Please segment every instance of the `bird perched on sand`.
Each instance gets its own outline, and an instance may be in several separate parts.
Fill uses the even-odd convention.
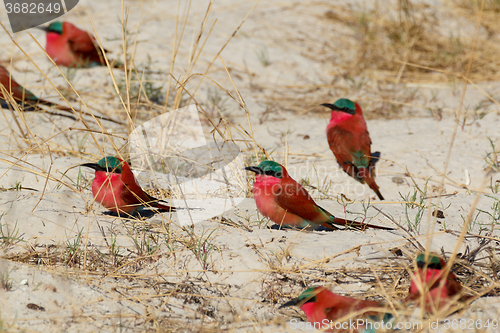
[[[374,179],[374,167],[380,156],[380,152],[371,153],[371,141],[361,107],[357,104],[348,99],[339,99],[333,104],[320,104],[331,109],[331,118],[326,130],[329,146],[343,170],[353,178],[362,183],[367,183],[370,188],[375,192],[380,200],[384,200]]]
[[[48,55],[57,65],[76,68],[88,68],[98,66],[106,66],[103,54],[94,37],[85,31],[78,28],[70,22],[63,22],[57,21],[51,23],[48,27],[38,26],[39,29],[46,31],[46,46],[45,50]],[[108,52],[106,49],[104,52]]]
[[[25,111],[35,111],[40,105],[53,106],[60,110],[67,111],[71,111],[71,108],[61,106],[49,101],[38,98],[31,92],[16,82],[12,76],[5,67],[0,65],[0,83],[4,89],[0,89],[0,101],[2,108],[10,108],[12,99]]]
[[[382,320],[387,323],[393,316],[387,312],[388,307],[380,302],[369,300],[361,300],[336,294],[323,287],[312,287],[301,293],[299,297],[284,304],[280,308],[291,306],[298,306],[304,312],[307,317],[308,322],[312,324],[312,328],[338,332],[370,332],[370,322],[378,322]],[[356,313],[356,317],[348,316],[353,313]]]
[[[108,156],[95,163],[86,163],[81,165],[95,170],[95,177],[92,183],[92,191],[95,201],[99,203],[106,208],[113,212],[123,214],[133,214],[139,207],[152,207],[161,210],[174,212],[175,208],[160,203],[160,200],[153,197],[144,192],[137,182],[127,162],[112,156]]]
[[[19,105],[22,111],[43,111],[50,114],[69,118],[75,120],[77,119],[75,112],[79,114],[97,118],[101,120],[111,121],[118,124],[122,124],[121,122],[113,120],[109,118],[97,115],[93,115],[87,112],[74,108],[75,113],[72,108],[60,105],[37,97],[30,91],[26,89],[17,82],[14,79],[5,67],[0,65],[0,107],[8,109],[13,108],[12,103],[14,102]],[[70,114],[63,114],[57,113],[43,109],[41,106],[44,106],[57,109],[57,110],[65,112]]]
[[[420,253],[416,259],[418,270],[413,274],[411,284],[408,295],[403,302],[415,301],[419,302],[422,298],[422,294],[426,295],[423,298],[425,305],[426,311],[431,312],[435,312],[440,309],[452,299],[456,301],[458,299],[455,296],[462,293],[462,287],[455,274],[450,271],[446,277],[444,275],[444,270],[446,263],[443,259],[430,253],[426,261],[425,253]],[[470,296],[463,296],[459,299],[463,301],[470,298]]]
[[[363,230],[367,228],[372,228],[388,230],[393,230],[390,228],[378,226],[337,218],[316,204],[305,189],[298,183],[290,177],[286,169],[281,165],[273,161],[263,161],[257,166],[246,167],[245,170],[254,172],[256,180],[253,186],[253,192],[257,207],[261,214],[268,218],[280,226],[288,226],[300,228],[310,227],[315,228],[321,226],[333,230],[339,229],[334,225],[339,225]]]

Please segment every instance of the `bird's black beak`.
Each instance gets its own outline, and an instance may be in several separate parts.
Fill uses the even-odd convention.
[[[325,104],[321,104],[321,106],[324,106],[329,108],[333,110],[338,110],[338,108],[333,104],[323,103]]]
[[[348,114],[355,115],[356,113],[356,111],[351,110],[346,107],[344,108],[340,108],[333,104],[325,103],[320,105],[323,106],[324,106],[329,108],[334,111],[338,111],[348,113]]]
[[[286,303],[285,303],[278,308],[280,309],[291,306],[295,306],[300,303],[299,302],[298,299],[295,299],[291,300]]]
[[[36,26],[35,28],[42,30],[46,32],[47,32],[51,31],[47,28],[49,27],[42,26]]]
[[[251,171],[257,174],[263,174],[263,171],[259,168],[255,166],[248,166],[250,167],[245,167],[244,170]]]
[[[107,171],[107,170],[102,168],[99,164],[95,163],[87,163],[79,165],[82,167],[87,167],[95,170],[96,171]]]

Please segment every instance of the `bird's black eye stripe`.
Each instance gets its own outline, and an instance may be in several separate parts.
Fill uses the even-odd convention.
[[[432,264],[428,265],[428,268],[441,270],[443,268],[441,264]]]
[[[121,174],[121,170],[120,166],[116,166],[115,168],[110,167],[112,166],[106,165],[106,167],[102,168],[101,166],[101,171],[107,172],[110,173],[114,173]]]
[[[265,173],[263,174],[277,178],[282,178],[282,172],[278,172],[271,170],[267,170],[263,172]]]
[[[347,107],[343,107],[345,108],[339,109],[339,110],[346,113],[353,115],[355,115],[356,111]]]
[[[433,263],[426,266],[428,267],[426,268],[431,269],[435,269],[440,270],[442,269],[442,265],[439,263]],[[424,268],[425,264],[424,262],[418,262],[417,265],[420,268]]]
[[[116,173],[120,174],[122,170],[120,166],[118,166],[112,169],[111,170],[110,172]]]
[[[309,297],[305,299],[302,300],[304,301],[303,304],[311,302],[314,302],[312,303],[316,302],[316,296],[312,296],[314,297]]]
[[[109,172],[117,173],[120,174],[121,173],[121,169],[120,168],[116,168],[114,169],[113,169],[110,171]]]

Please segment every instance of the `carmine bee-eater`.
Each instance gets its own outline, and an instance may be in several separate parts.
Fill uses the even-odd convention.
[[[35,111],[39,105],[53,106],[64,111],[71,111],[69,107],[60,106],[54,103],[38,98],[31,92],[16,82],[6,68],[0,65],[0,83],[4,89],[0,89],[0,101],[2,108],[9,108],[11,97],[4,95],[6,94],[10,95],[15,102],[20,105],[22,110],[27,111]]]
[[[30,91],[26,89],[14,80],[12,76],[5,67],[0,65],[0,106],[7,109],[12,108],[12,100],[20,106],[22,111],[43,111],[50,114],[69,118],[76,120],[76,116],[70,107],[63,106],[37,97]],[[70,114],[61,114],[45,110],[41,106],[50,107]],[[109,121],[119,124],[123,124],[121,122],[113,120],[109,118],[97,115],[94,115],[97,119]],[[80,114],[93,117],[93,115],[87,112],[75,108],[75,111]]]
[[[339,229],[334,225],[339,225],[363,230],[367,228],[372,228],[388,230],[394,230],[390,228],[378,226],[337,218],[322,208],[317,205],[305,189],[298,183],[290,177],[286,169],[281,165],[273,161],[263,161],[257,166],[245,167],[246,170],[254,172],[256,180],[253,186],[253,192],[257,207],[261,214],[268,218],[280,226],[288,226],[300,228],[310,227],[315,228],[321,226],[335,230]]]
[[[423,300],[425,304],[426,311],[431,312],[435,312],[440,309],[449,302],[451,298],[458,300],[454,296],[462,293],[462,287],[455,274],[450,271],[445,280],[444,275],[444,270],[446,263],[443,259],[430,253],[426,262],[425,253],[420,253],[416,259],[418,271],[413,274],[411,285],[409,289],[409,294],[403,302],[413,301],[420,302],[422,299],[422,294],[424,294]],[[462,296],[460,300],[466,300],[471,296]]]
[[[98,66],[107,66],[100,47],[98,46],[94,37],[85,31],[78,28],[70,22],[63,22],[57,21],[51,23],[48,27],[38,26],[39,29],[46,31],[46,46],[45,50],[48,55],[57,65],[76,68],[88,68]]]
[[[80,165],[91,168],[95,170],[95,177],[92,183],[92,191],[95,201],[111,211],[116,213],[127,214],[133,214],[135,210],[141,207],[151,207],[167,211],[174,211],[175,208],[163,204],[159,202],[160,200],[153,197],[144,192],[137,182],[127,162],[112,156],[108,156],[95,163],[87,163]]]
[[[301,293],[299,297],[284,304],[280,308],[291,306],[298,306],[306,315],[313,328],[318,329],[323,329],[328,332],[332,331],[339,332],[366,332],[370,331],[371,326],[369,322],[389,321],[392,317],[391,313],[387,313],[388,308],[383,303],[370,300],[361,300],[336,294],[323,287],[312,287]],[[349,315],[355,313],[354,317]],[[341,322],[337,322],[340,318]],[[355,323],[355,325],[350,324]]]
[[[339,99],[333,104],[320,104],[331,109],[331,118],[326,130],[329,146],[343,170],[353,178],[362,183],[367,183],[370,188],[375,192],[380,200],[384,200],[374,179],[374,167],[380,156],[380,152],[371,153],[371,141],[361,107],[357,104],[347,99]]]

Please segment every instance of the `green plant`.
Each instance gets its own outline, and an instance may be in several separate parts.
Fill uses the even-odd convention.
[[[14,189],[17,191],[23,190],[22,189],[22,185],[20,181],[16,181],[14,185]]]
[[[8,271],[6,271],[2,273],[0,273],[0,287],[5,290],[8,291],[12,290],[13,284],[13,283],[10,277],[10,272],[11,274],[12,270]]]
[[[482,213],[485,214],[490,217],[490,221],[487,223],[480,223],[480,225],[486,225],[484,224],[492,225],[492,226],[500,224],[500,199],[490,195],[484,195],[487,197],[492,199],[493,201],[491,207],[490,206],[491,211],[489,211],[483,210],[478,208],[477,210]]]
[[[482,100],[474,107],[473,112],[472,119],[469,124],[467,121],[469,111],[469,107],[466,107],[462,121],[462,128],[463,130],[465,126],[469,126],[475,123],[476,121],[481,119],[485,117],[490,111],[490,106],[491,104],[489,100]]]
[[[271,62],[269,58],[269,54],[267,46],[263,45],[265,46],[261,46],[257,52],[256,50],[256,55],[260,63],[265,67],[269,66],[271,63]]]
[[[63,73],[69,82],[74,87],[77,81],[75,79],[79,69],[75,67],[76,68],[71,67],[67,67],[63,69]],[[61,90],[61,92],[67,99],[69,96],[63,92],[70,91],[71,90]]]
[[[123,219],[122,222],[127,231],[127,235],[131,240],[134,246],[135,250],[128,250],[140,257],[147,257],[152,255],[158,250],[160,246],[159,239],[159,235],[154,235],[150,233],[144,228],[138,228],[136,222],[137,221],[133,219],[131,220],[132,224],[129,228],[125,223]],[[116,243],[116,237],[115,240]]]
[[[75,180],[67,175],[66,172],[62,172],[58,171],[61,176],[67,180],[71,184],[77,188],[77,190],[82,191],[89,188],[89,186],[93,183],[88,179],[86,177],[79,166],[78,173],[76,180]],[[58,184],[55,189],[59,189],[62,188],[62,184]]]
[[[86,142],[89,135],[87,131],[81,138],[78,134],[76,135],[77,147],[79,153],[85,153],[86,147],[88,145]]]
[[[145,102],[151,102],[163,105],[165,102],[165,94],[163,90],[165,81],[156,79],[155,72],[151,70],[153,63],[152,59],[149,54],[147,62],[139,65],[140,71],[134,70],[130,73],[131,77],[128,84],[124,77],[118,81],[118,89],[120,94],[124,100],[127,100],[127,95],[130,99],[131,104],[138,106],[144,107],[146,106]],[[161,84],[157,84],[157,82],[162,82]]]
[[[165,243],[168,250],[169,250],[169,254],[167,255],[168,257],[171,253],[176,259],[176,253],[175,240],[172,236],[170,232],[167,232],[164,237],[164,243]]]
[[[115,266],[115,267],[119,265],[120,249],[119,245],[117,243],[117,235],[113,228],[109,229],[110,233],[109,238],[109,242],[108,243],[108,238],[102,227],[99,227],[103,236],[103,238],[109,250],[109,254],[107,254],[111,257],[113,266]],[[102,253],[101,253],[97,248],[96,251],[102,256],[106,256]]]
[[[497,150],[495,144],[492,139],[488,137],[489,138],[487,138],[490,143],[491,149],[491,151],[486,153],[485,162],[495,171],[500,172],[500,164],[499,155]]]
[[[66,244],[68,252],[67,255],[66,264],[70,264],[70,263],[74,264],[78,261],[77,258],[80,252],[80,248],[83,231],[83,226],[82,228],[78,233],[76,237],[71,239],[69,238],[67,239]]]
[[[3,247],[7,247],[11,246],[20,242],[25,242],[22,238],[24,234],[21,234],[16,221],[14,226],[13,229],[9,228],[9,224],[7,223],[4,224],[0,223],[0,243]],[[2,213],[0,216],[0,222],[4,216],[7,213]]]
[[[216,230],[216,228],[206,235],[204,228],[200,236],[197,236],[193,230],[191,231],[187,227],[183,229],[190,237],[189,243],[187,244],[187,248],[191,250],[201,265],[204,270],[207,270],[209,266],[207,261],[208,261],[209,256],[213,250],[218,250],[218,248],[214,245],[209,242],[210,238]]]
[[[250,225],[254,223],[258,224],[260,228],[263,227],[267,226],[269,220],[258,213],[256,214],[257,218],[258,219],[253,219],[253,214],[244,216],[237,213],[234,213],[234,215],[245,222],[246,223],[243,223],[239,221],[234,221],[233,219],[229,218],[222,218],[224,219],[228,222],[235,226],[240,226],[244,228],[245,230],[249,231],[251,230],[247,227]]]
[[[484,159],[486,163],[493,171],[500,172],[500,161],[498,152],[496,148],[495,144],[492,139],[488,137],[489,138],[487,138],[489,142],[491,147],[491,151],[488,151]],[[489,187],[493,194],[494,193],[499,193],[500,189],[500,180],[496,179],[496,181],[493,177],[493,174],[491,174],[490,179],[490,183]]]
[[[226,119],[231,118],[231,115],[228,108],[227,102],[229,101],[229,97],[226,93],[222,93],[219,88],[207,88],[207,98],[206,109],[207,115],[211,118],[221,117]]]
[[[409,193],[405,195],[399,192],[399,194],[403,200],[402,204],[404,208],[406,221],[409,230],[419,234],[420,228],[420,224],[424,213],[426,208],[426,198],[427,186],[430,178],[426,180],[423,190],[415,183],[414,184],[413,193]]]

